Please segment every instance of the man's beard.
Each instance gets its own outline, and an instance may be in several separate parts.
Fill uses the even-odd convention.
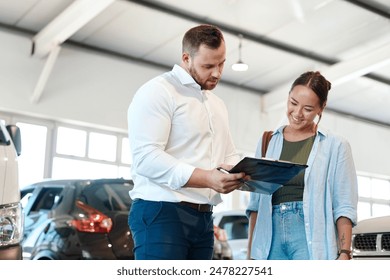
[[[211,86],[208,86],[207,83],[208,80],[207,79],[205,83],[201,83],[199,77],[199,76],[195,68],[190,66],[189,71],[190,74],[196,82],[198,84],[199,84],[202,90],[211,90],[215,88],[218,82]]]

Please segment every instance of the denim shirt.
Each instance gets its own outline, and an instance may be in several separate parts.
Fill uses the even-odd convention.
[[[358,199],[357,184],[357,177],[351,150],[349,143],[344,138],[332,134],[319,128],[307,163],[308,167],[305,172],[304,183],[303,206],[306,235],[310,258],[318,260],[336,259],[338,250],[336,220],[342,216],[349,218],[355,227],[357,220],[357,203]],[[252,239],[251,258],[256,259],[267,259],[270,249],[272,237],[272,196],[251,192],[249,204],[247,208],[248,217],[251,211],[257,211],[258,215]],[[270,141],[266,154],[267,158],[279,159],[283,144],[283,132],[284,126],[280,126],[274,133]],[[262,138],[259,139],[255,157],[261,157]]]

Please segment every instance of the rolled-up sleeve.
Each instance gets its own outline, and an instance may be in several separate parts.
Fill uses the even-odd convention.
[[[251,192],[253,193],[250,193],[250,197],[248,205],[246,210],[246,214],[249,219],[249,217],[251,212],[257,212],[259,208],[259,204],[260,194]]]
[[[335,171],[333,190],[334,214],[334,221],[335,221],[342,216],[349,218],[355,226],[357,222],[357,203],[358,199],[357,184],[357,177],[351,150],[349,143],[344,140],[340,143],[338,152],[337,165]]]
[[[195,168],[189,164],[182,162],[164,151],[167,144],[171,128],[171,117],[173,113],[173,102],[171,97],[166,89],[158,83],[148,83],[139,90],[143,94],[136,94],[128,111],[128,120],[130,135],[129,139],[131,145],[133,160],[133,164],[138,174],[151,179],[156,182],[166,186],[172,189],[178,189],[187,183]]]

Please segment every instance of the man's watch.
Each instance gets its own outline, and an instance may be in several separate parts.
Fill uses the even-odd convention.
[[[350,260],[351,258],[352,260],[351,250],[344,249],[340,249],[338,252],[338,256],[342,255],[340,254],[346,254]]]

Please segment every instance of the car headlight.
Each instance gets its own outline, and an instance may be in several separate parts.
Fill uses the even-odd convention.
[[[21,242],[23,237],[23,220],[21,204],[19,203],[13,203],[15,204],[0,205],[0,246],[7,246],[17,244]]]

